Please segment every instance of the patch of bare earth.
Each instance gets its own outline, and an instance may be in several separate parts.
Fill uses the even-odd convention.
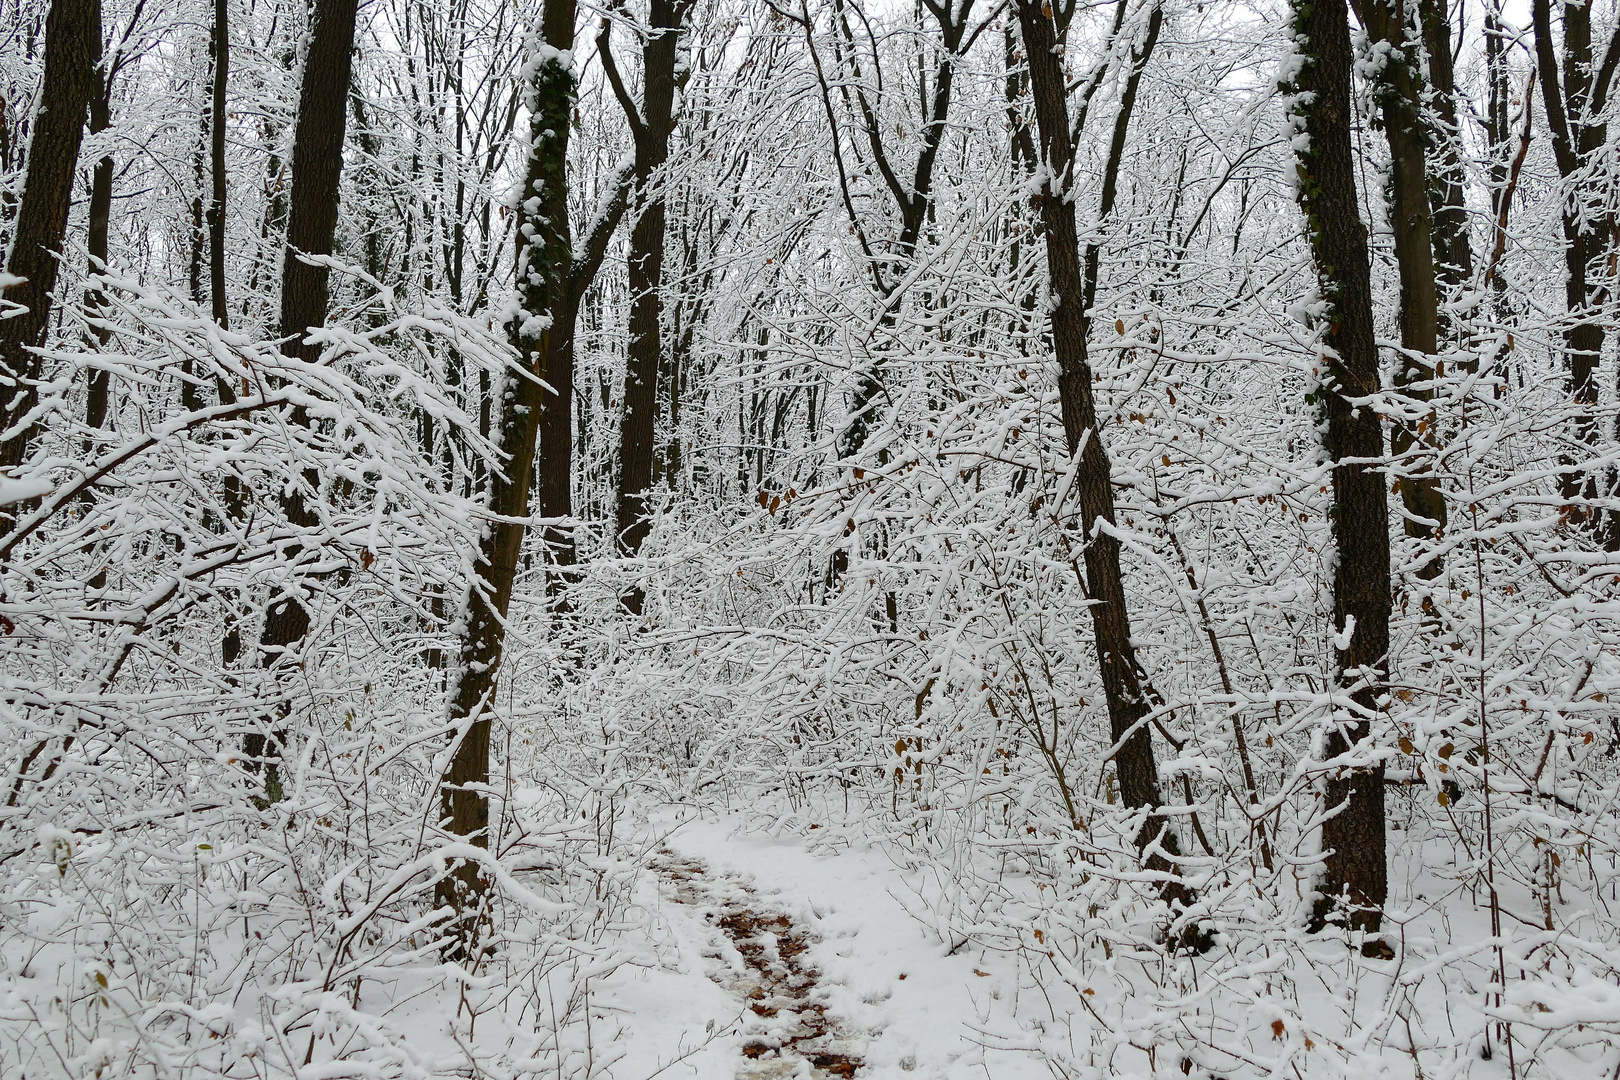
[[[774,1080],[798,1074],[804,1062],[815,1077],[851,1078],[862,1063],[849,1036],[839,1031],[822,1003],[813,999],[820,974],[810,963],[806,952],[816,937],[782,913],[761,909],[756,892],[742,879],[715,875],[700,861],[663,850],[650,864],[668,884],[672,899],[700,910],[708,923],[722,932],[741,958],[742,972],[729,964],[710,973],[716,981],[745,1000],[754,1017],[745,1030],[743,1080]]]

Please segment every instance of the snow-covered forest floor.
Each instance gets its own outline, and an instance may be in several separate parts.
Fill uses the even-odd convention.
[[[1529,0],[3,0],[0,19],[0,1080],[1273,1080],[1620,1080],[1620,3]]]

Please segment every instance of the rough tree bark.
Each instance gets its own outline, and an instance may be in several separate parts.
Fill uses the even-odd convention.
[[[1058,39],[1051,6],[1036,0],[1018,0],[1017,7],[1045,177],[1037,202],[1044,232],[1051,297],[1050,330],[1058,366],[1061,410],[1069,452],[1080,457],[1073,484],[1087,536],[1084,559],[1096,647],[1115,748],[1113,756],[1121,796],[1126,806],[1149,810],[1136,838],[1148,868],[1174,874],[1178,844],[1159,808],[1163,805],[1147,716],[1151,708],[1132,642],[1120,561],[1110,463],[1100,437],[1088,353],[1089,318],[1085,306],[1085,281],[1071,190],[1073,153],[1064,75],[1056,48]],[[1165,889],[1166,900],[1187,902],[1191,894],[1176,880]]]
[[[28,417],[37,403],[42,360],[34,350],[42,345],[49,325],[58,266],[57,255],[64,237],[88,107],[99,87],[97,72],[102,51],[100,0],[53,0],[46,18],[43,74],[39,110],[34,120],[27,166],[0,300],[25,310],[0,322],[0,470],[13,471],[25,460],[34,436],[34,421]],[[6,517],[0,529],[7,530],[15,517]]]
[[[331,255],[337,220],[357,0],[318,0],[314,8],[294,136],[288,228],[282,275],[281,318],[282,351],[291,359],[313,362],[319,359],[320,347],[306,342],[308,331],[325,323],[329,296],[328,268],[307,263],[300,255]],[[284,671],[296,663],[297,647],[309,632],[310,616],[302,594],[301,575],[293,574],[283,583],[268,605],[260,638],[260,662],[266,669]],[[243,743],[246,760],[263,764],[266,800],[273,802],[281,796],[277,764],[284,735],[274,730],[249,734]],[[319,522],[300,485],[281,495],[281,508],[289,523],[312,530]],[[289,416],[293,424],[308,425],[308,418],[300,408]],[[319,478],[305,475],[304,486],[317,487]],[[289,561],[296,560],[299,550],[296,546],[287,551]],[[278,719],[284,719],[289,705],[280,703]]]
[[[1358,213],[1351,131],[1350,79],[1353,60],[1345,0],[1293,0],[1293,25],[1299,64],[1292,86],[1295,137],[1298,192],[1325,310],[1320,383],[1314,394],[1326,417],[1325,448],[1332,462],[1333,536],[1337,552],[1334,575],[1334,629],[1350,639],[1338,652],[1339,683],[1354,705],[1334,713],[1325,748],[1331,767],[1325,784],[1328,815],[1323,827],[1324,875],[1312,922],[1319,930],[1339,903],[1350,928],[1377,933],[1388,889],[1384,811],[1384,765],[1360,762],[1384,680],[1391,608],[1388,509],[1384,478],[1372,463],[1384,455],[1381,419],[1373,409],[1356,402],[1379,391],[1379,367],[1374,337],[1367,233]]]
[[[605,21],[597,42],[603,67],[629,123],[634,142],[635,193],[639,212],[631,231],[628,259],[628,286],[631,297],[627,365],[620,436],[620,467],[616,516],[616,538],[623,554],[637,555],[650,529],[648,494],[652,484],[658,412],[658,377],[662,362],[662,274],[665,245],[666,200],[659,186],[673,128],[679,37],[691,0],[650,0],[648,35],[642,49],[643,99],[639,110],[619,75],[611,53],[611,22]],[[644,595],[633,588],[620,598],[626,610],[639,615]]]
[[[494,438],[502,464],[485,479],[489,514],[469,591],[449,683],[449,720],[460,724],[450,761],[440,784],[443,828],[463,842],[489,848],[489,784],[492,707],[506,634],[506,619],[525,534],[539,420],[549,395],[541,381],[556,328],[551,319],[570,286],[572,255],[568,224],[566,156],[576,81],[571,65],[575,8],[574,0],[546,0],[540,33],[527,66],[530,143],[519,215],[516,261],[519,303],[506,329],[519,357],[503,379]],[[455,910],[445,955],[466,962],[481,956],[479,941],[489,884],[474,861],[459,861],[436,888],[437,903]]]
[[[1416,53],[1416,27],[1409,15],[1416,0],[1360,0],[1356,7],[1370,38],[1383,46],[1382,61],[1374,76],[1374,94],[1391,159],[1387,199],[1399,279],[1399,324],[1402,349],[1396,368],[1396,383],[1407,397],[1425,403],[1433,400],[1434,357],[1439,347],[1440,317],[1438,273],[1435,258],[1427,149],[1432,137],[1423,115],[1425,88]],[[1447,506],[1438,481],[1426,463],[1418,461],[1398,483],[1405,510],[1404,532],[1414,539],[1435,539],[1447,524]],[[1391,446],[1398,457],[1422,451],[1423,441],[1418,428],[1433,428],[1421,418],[1392,426]],[[1432,581],[1443,570],[1443,558],[1432,554],[1417,570],[1417,577]]]

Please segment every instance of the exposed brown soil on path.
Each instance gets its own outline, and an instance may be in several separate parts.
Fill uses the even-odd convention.
[[[743,998],[754,1017],[745,1029],[743,1053],[747,1061],[738,1075],[745,1080],[771,1080],[795,1075],[804,1061],[816,1077],[852,1078],[863,1062],[852,1050],[852,1041],[826,1014],[826,1006],[814,999],[820,975],[805,954],[817,937],[784,914],[761,908],[756,892],[742,879],[714,873],[700,861],[665,850],[652,859],[652,867],[670,887],[672,899],[700,910],[708,923],[722,932],[741,959],[741,973],[728,956],[719,958],[727,965],[710,974],[719,984]]]

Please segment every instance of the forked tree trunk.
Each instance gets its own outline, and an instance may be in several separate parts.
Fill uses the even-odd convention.
[[[1159,808],[1163,805],[1147,716],[1151,708],[1132,643],[1121,568],[1110,463],[1100,438],[1088,354],[1089,319],[1084,304],[1085,288],[1074,206],[1069,190],[1073,156],[1063,70],[1056,50],[1057,34],[1050,7],[1039,0],[1018,0],[1017,11],[1027,60],[1045,179],[1038,200],[1046,247],[1051,299],[1050,329],[1058,366],[1061,411],[1069,452],[1080,457],[1074,483],[1086,536],[1084,559],[1099,669],[1107,701],[1119,790],[1126,806],[1150,810],[1136,838],[1148,868],[1173,873],[1178,844]],[[1186,902],[1191,896],[1177,881],[1164,891],[1167,900]]]
[[[666,199],[658,187],[673,128],[679,37],[689,0],[650,0],[649,37],[642,48],[644,91],[640,109],[630,98],[611,59],[611,23],[604,22],[598,50],[634,137],[635,188],[639,214],[632,228],[628,258],[628,286],[631,298],[627,366],[620,437],[620,468],[616,516],[616,534],[621,552],[632,557],[638,554],[650,529],[648,496],[652,483],[658,412],[658,378],[662,362],[662,273],[665,244]],[[626,610],[639,615],[644,600],[640,588],[629,590],[621,599]]]
[[[1384,681],[1391,606],[1388,510],[1385,483],[1375,464],[1384,452],[1380,417],[1372,408],[1353,406],[1352,400],[1377,393],[1381,384],[1373,328],[1367,232],[1358,214],[1351,132],[1350,78],[1353,59],[1345,0],[1293,0],[1293,25],[1300,62],[1292,93],[1294,122],[1306,139],[1296,140],[1298,191],[1322,298],[1326,304],[1321,380],[1315,394],[1326,419],[1325,448],[1333,463],[1334,631],[1349,635],[1348,646],[1338,651],[1339,683],[1355,702],[1352,709],[1334,711],[1326,748],[1330,760],[1367,754],[1370,725]],[[1320,929],[1335,906],[1344,903],[1350,928],[1376,933],[1388,890],[1384,811],[1384,765],[1377,763],[1338,763],[1326,780],[1325,873],[1313,922]]]
[[[1370,38],[1387,45],[1383,64],[1375,76],[1375,98],[1391,155],[1388,205],[1400,286],[1399,322],[1402,351],[1396,367],[1396,382],[1405,395],[1423,403],[1433,400],[1434,359],[1439,339],[1439,290],[1431,227],[1430,178],[1425,147],[1431,136],[1423,115],[1424,84],[1415,53],[1415,23],[1407,17],[1416,0],[1361,0],[1357,7]],[[1447,525],[1447,508],[1439,483],[1426,462],[1419,461],[1400,482],[1406,536],[1434,540]],[[1391,443],[1397,456],[1423,451],[1420,430],[1434,427],[1422,418],[1392,426]],[[1443,570],[1443,558],[1433,554],[1418,568],[1417,577],[1432,580]]]
[[[99,87],[97,70],[101,55],[101,13],[99,0],[53,0],[46,18],[43,77],[25,176],[0,298],[25,310],[0,321],[0,469],[13,471],[25,460],[35,434],[35,422],[27,417],[37,403],[42,359],[32,350],[42,345],[49,325],[58,267],[57,255],[63,243],[88,107]],[[0,531],[8,531],[14,516],[0,522]]]
[[[573,398],[575,339],[580,303],[603,262],[609,242],[626,210],[634,171],[619,175],[603,206],[598,211],[584,248],[572,261],[567,288],[555,305],[542,378],[554,391],[545,396],[537,437],[536,506],[538,516],[548,519],[572,518]],[[543,537],[554,566],[565,569],[575,563],[576,551],[573,531],[564,525],[548,525]],[[550,587],[559,597],[564,575],[560,573],[549,576]]]
[[[491,715],[506,635],[506,620],[526,529],[538,425],[548,394],[540,382],[552,344],[551,316],[569,289],[572,257],[568,217],[566,155],[576,82],[569,58],[574,38],[574,0],[547,0],[529,76],[530,145],[518,221],[516,262],[519,302],[506,330],[519,359],[502,381],[494,440],[502,459],[486,480],[489,518],[481,541],[449,680],[449,720],[460,724],[450,763],[441,781],[442,821],[445,830],[464,842],[488,849],[490,814],[487,786],[490,772]],[[455,909],[446,952],[451,960],[472,961],[482,954],[478,942],[489,884],[474,861],[459,861],[436,888],[437,904]]]
[[[329,296],[328,268],[305,262],[299,255],[331,255],[337,219],[357,0],[318,0],[314,9],[294,136],[287,244],[283,262],[281,312],[282,352],[292,359],[314,362],[321,350],[305,340],[310,330],[325,323]],[[311,622],[296,574],[270,599],[260,637],[261,664],[274,671],[290,669]],[[265,799],[278,800],[281,732],[269,731],[249,735],[243,746],[247,760],[264,764]],[[281,496],[281,510],[291,524],[308,530],[319,523],[298,487]],[[308,417],[298,408],[291,415],[292,423],[307,425]],[[289,705],[278,704],[279,719],[284,719]],[[306,475],[305,482],[313,487],[320,478]],[[289,560],[297,559],[298,549],[288,551]]]

